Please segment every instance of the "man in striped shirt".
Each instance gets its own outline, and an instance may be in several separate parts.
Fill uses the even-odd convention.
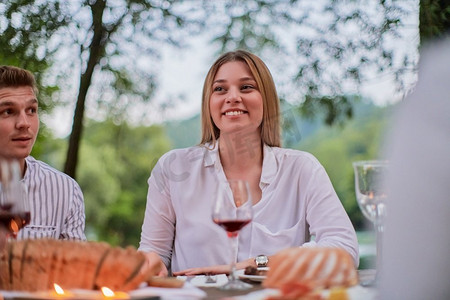
[[[42,238],[47,237],[57,239],[71,239],[86,240],[84,231],[85,225],[84,199],[81,189],[74,179],[42,162],[33,158],[30,154],[39,130],[38,102],[37,97],[38,91],[34,77],[29,71],[11,66],[0,66],[0,158],[19,160],[24,182],[28,189],[28,194],[31,217],[31,223],[19,231],[18,238]]]

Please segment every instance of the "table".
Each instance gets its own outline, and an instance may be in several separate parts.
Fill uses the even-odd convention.
[[[252,292],[258,291],[263,289],[263,286],[258,282],[249,281],[243,280],[252,285],[252,288],[247,290],[241,291],[224,291],[220,290],[217,286],[211,287],[199,286],[198,288],[204,291],[207,296],[202,299],[209,300],[219,300],[230,299],[237,296],[246,295]],[[365,281],[369,279],[373,279],[375,275],[375,270],[359,270],[358,274],[360,282]],[[376,291],[372,288],[365,288],[359,287],[359,291],[363,290],[368,292],[367,295],[371,297],[361,297],[359,292],[359,297],[355,298],[351,297],[350,300],[360,300],[375,299],[373,296]],[[30,297],[10,296],[11,297],[5,296],[5,300],[30,300]],[[160,299],[163,297],[155,296],[147,296],[149,297],[136,298],[134,299],[145,300],[155,300]],[[45,300],[44,298],[40,298],[41,300]],[[2,299],[1,296],[0,294],[0,299]],[[226,278],[223,279],[226,280]],[[351,288],[354,289],[354,287]]]
[[[248,281],[245,282],[252,284],[253,287],[250,289],[242,291],[223,291],[216,287],[198,287],[207,293],[207,298],[206,296],[205,300],[216,300],[229,298],[241,295],[245,295],[251,292],[255,291],[260,290],[264,287],[259,283],[252,282]]]
[[[207,296],[204,300],[215,300],[231,298],[236,296],[245,295],[251,292],[257,291],[263,289],[261,283],[243,280],[246,282],[252,284],[253,287],[251,289],[243,291],[223,291],[216,287],[198,287],[206,292]],[[375,277],[376,272],[372,269],[367,269],[363,270],[358,270],[358,275],[360,282],[366,281]]]

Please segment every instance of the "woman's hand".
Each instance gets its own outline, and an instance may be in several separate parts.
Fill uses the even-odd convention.
[[[166,277],[168,276],[168,272],[167,268],[160,257],[156,252],[145,252],[146,260],[145,266],[143,268],[144,272],[148,272],[150,276],[159,276]]]
[[[217,274],[229,274],[230,270],[230,265],[217,265],[215,266],[203,267],[186,269],[178,272],[174,272],[173,275],[176,276],[190,276],[206,274],[216,275]],[[244,261],[243,261],[236,264],[236,269],[243,269],[249,266],[255,266],[254,260],[253,259],[249,259]]]
[[[186,269],[178,272],[173,272],[174,277],[175,276],[191,276],[205,274],[209,274],[213,275],[218,274],[228,274],[230,270],[230,266],[228,265],[217,265],[215,266],[203,267]]]

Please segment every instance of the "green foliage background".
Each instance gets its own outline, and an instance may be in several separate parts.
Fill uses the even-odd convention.
[[[147,180],[153,167],[160,156],[171,148],[171,143],[162,126],[146,126],[132,127],[126,123],[116,124],[112,121],[96,122],[91,120],[86,123],[86,132],[81,149],[84,160],[80,162],[80,172],[78,181],[84,193],[86,216],[86,233],[89,240],[97,240],[106,241],[111,244],[125,246],[129,245],[138,246],[140,232],[145,210],[147,190]],[[67,145],[66,139],[44,139],[41,144],[45,150],[45,154],[35,156],[62,170],[64,162],[64,155]]]
[[[307,151],[315,155],[324,166],[332,182],[337,193],[350,217],[353,224],[357,230],[373,229],[363,216],[357,204],[354,186],[354,173],[352,162],[360,160],[382,159],[381,154],[383,151],[383,143],[389,120],[393,107],[379,107],[369,104],[365,104],[357,106],[356,117],[342,125],[331,127],[321,127],[315,134],[300,142],[296,148]]]
[[[356,201],[354,187],[354,173],[352,165],[352,161],[381,158],[384,137],[388,127],[390,116],[396,106],[377,106],[366,100],[354,100],[354,118],[346,120],[332,126],[325,125],[321,120],[322,115],[327,112],[318,112],[315,117],[304,118],[296,107],[283,103],[282,115],[283,123],[283,146],[309,152],[316,156],[326,169],[337,193],[357,230],[373,230],[372,225],[366,221],[359,209]],[[181,121],[171,122],[164,124],[169,138],[174,148],[180,148],[195,145],[200,139],[200,119],[198,115],[193,118]]]
[[[323,28],[308,20],[315,14],[307,9],[289,9],[291,4],[308,4],[308,1],[199,1],[200,5],[190,1],[163,0],[160,6],[154,6],[151,1],[83,1],[78,3],[93,18],[78,18],[67,1],[10,0],[1,5],[0,63],[20,66],[35,72],[40,90],[40,103],[41,115],[50,114],[53,108],[68,103],[64,93],[75,74],[80,80],[77,103],[80,104],[74,115],[73,139],[57,139],[43,126],[32,154],[61,170],[70,163],[67,173],[75,177],[75,168],[79,168],[76,175],[85,195],[88,238],[123,245],[137,245],[144,213],[147,189],[146,181],[158,157],[169,149],[196,145],[200,139],[200,121],[198,116],[191,119],[158,125],[133,127],[127,124],[127,110],[137,103],[151,101],[156,82],[158,67],[140,69],[142,58],[148,54],[151,62],[159,59],[159,49],[162,44],[183,46],[186,37],[212,27],[218,31],[211,38],[222,51],[243,47],[262,55],[269,47],[277,52],[277,59],[285,56],[298,69],[294,81],[296,87],[280,98],[289,98],[294,107],[284,103],[284,146],[311,152],[320,160],[327,170],[338,194],[358,230],[366,227],[354,197],[352,161],[378,157],[391,107],[382,108],[363,102],[356,103],[354,95],[347,95],[341,88],[349,82],[358,84],[364,81],[363,71],[372,63],[382,73],[386,70],[399,81],[404,71],[414,71],[415,62],[414,58],[395,59],[392,50],[384,47],[383,39],[400,34],[399,30],[404,28],[403,19],[408,13],[408,6],[401,2],[373,1],[376,5],[366,11],[357,5],[347,11],[340,6],[352,7],[351,3],[331,1],[319,11],[331,21]],[[420,42],[447,35],[449,27],[449,4],[443,0],[417,1],[420,8]],[[289,55],[275,31],[275,24],[269,20],[275,20],[283,26],[297,24],[313,30],[316,34],[303,36],[309,30],[298,30],[295,35],[296,55]],[[84,103],[88,90],[95,95],[95,108],[111,118],[100,122],[84,119]],[[363,40],[344,39],[346,31],[338,30],[347,23],[358,25],[364,34],[357,35]],[[69,49],[69,59],[58,65],[57,49]],[[191,6],[197,12],[202,11],[205,15],[177,13],[177,8]],[[382,14],[382,22],[374,22],[367,13],[374,8]],[[327,65],[340,65],[341,73],[327,74]],[[14,14],[22,15],[21,22],[11,22]],[[109,18],[103,18],[103,11],[109,12]],[[394,66],[393,61],[403,61],[399,66]],[[301,115],[315,118],[305,120]]]
[[[192,118],[158,125],[133,127],[125,123],[116,124],[111,120],[100,122],[90,120],[86,124],[86,133],[81,149],[84,160],[80,161],[79,177],[78,181],[84,193],[86,209],[86,225],[88,239],[106,241],[112,244],[124,246],[130,245],[138,246],[147,197],[147,180],[158,158],[170,149],[196,145],[200,140],[200,119],[198,115]],[[315,119],[306,119],[301,117],[297,110],[284,110],[284,118],[295,118],[289,123],[291,127],[285,130],[284,138],[290,140],[288,147],[294,148],[310,152],[318,158],[327,170],[335,189],[357,230],[373,229],[366,222],[360,212],[355,199],[352,162],[356,160],[377,158],[383,139],[392,107],[378,107],[368,102],[356,103],[354,118],[338,125],[328,126]],[[35,153],[36,157],[62,169],[65,149],[67,145],[65,139],[47,138],[40,142],[39,153]]]

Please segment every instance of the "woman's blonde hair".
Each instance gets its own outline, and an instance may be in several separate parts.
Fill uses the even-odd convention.
[[[211,67],[206,76],[203,88],[202,99],[202,135],[201,144],[210,143],[214,146],[220,135],[220,130],[213,122],[210,111],[210,97],[212,93],[212,88],[214,79],[220,67],[226,63],[236,61],[241,61],[247,64],[257,84],[263,100],[263,116],[260,128],[261,132],[261,138],[262,142],[270,146],[281,147],[280,118],[280,110],[279,101],[275,85],[273,79],[269,70],[263,61],[257,56],[249,52],[241,50],[228,52],[220,56]]]

